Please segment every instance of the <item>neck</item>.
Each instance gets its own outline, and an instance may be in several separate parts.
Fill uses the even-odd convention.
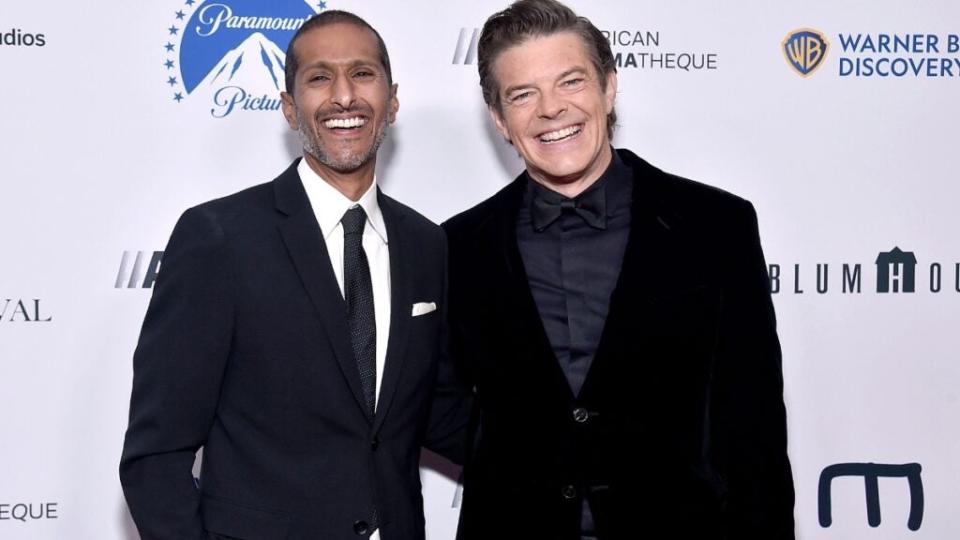
[[[356,169],[344,172],[335,170],[323,164],[312,155],[305,152],[304,158],[311,169],[326,182],[352,201],[356,202],[364,195],[373,183],[375,172],[375,159],[370,160]]]
[[[567,177],[554,177],[541,170],[527,169],[529,176],[535,181],[549,189],[568,198],[573,198],[587,189],[599,179],[608,167],[612,159],[612,151],[610,145],[604,145],[599,154],[587,170]]]

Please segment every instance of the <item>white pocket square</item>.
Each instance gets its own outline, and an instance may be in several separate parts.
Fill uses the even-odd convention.
[[[435,302],[418,302],[413,304],[412,309],[412,316],[414,317],[426,314],[436,310],[437,307]]]

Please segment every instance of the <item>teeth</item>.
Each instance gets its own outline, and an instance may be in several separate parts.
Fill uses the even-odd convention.
[[[353,117],[355,118],[338,119],[340,118],[327,120],[322,124],[327,128],[331,129],[338,128],[352,128],[359,127],[365,124],[366,120],[360,117]]]
[[[570,126],[562,129],[544,134],[540,136],[540,140],[544,142],[553,142],[570,136],[580,132],[582,128],[579,126]]]

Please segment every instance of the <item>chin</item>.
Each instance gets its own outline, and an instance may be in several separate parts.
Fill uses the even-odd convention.
[[[567,179],[576,180],[586,173],[587,168],[585,164],[562,163],[562,164],[552,163],[547,166],[540,168],[543,173],[550,177],[558,179]]]

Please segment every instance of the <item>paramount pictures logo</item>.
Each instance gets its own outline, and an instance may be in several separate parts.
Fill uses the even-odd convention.
[[[934,261],[918,268],[918,259],[913,252],[895,247],[889,251],[879,253],[873,263],[875,267],[875,282],[867,290],[882,294],[912,294],[917,292],[918,285],[934,294],[952,290],[960,294],[960,262],[949,264]],[[771,294],[803,294],[814,291],[818,294],[825,294],[839,290],[841,294],[861,294],[864,290],[864,263],[816,263],[815,268],[797,263],[793,265],[792,271],[785,269],[779,264],[768,264],[768,270]]]
[[[171,100],[179,104],[187,99],[210,103],[209,113],[212,118],[222,119],[239,112],[272,112],[280,109],[279,92],[284,89],[285,56],[287,47],[295,32],[312,16],[326,8],[326,1],[309,4],[301,0],[188,0],[173,14],[165,33],[163,75]]]

